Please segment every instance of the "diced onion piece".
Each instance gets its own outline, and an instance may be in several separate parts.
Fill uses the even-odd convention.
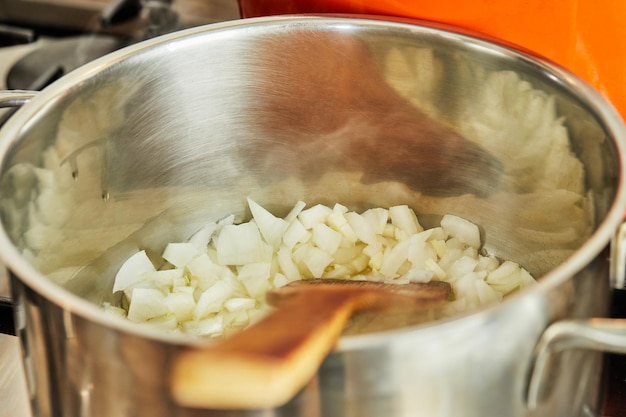
[[[509,261],[505,261],[495,270],[489,273],[485,281],[493,288],[504,294],[506,294],[520,287],[522,280],[521,269],[519,264]]]
[[[401,205],[397,206],[389,207],[389,214],[391,221],[391,223],[404,232],[409,236],[420,232],[424,230],[420,224],[414,211],[406,205]]]
[[[496,257],[492,256],[478,256],[478,262],[476,268],[477,272],[478,271],[482,270],[490,272],[496,270],[500,264],[500,261]]]
[[[224,305],[225,309],[231,312],[235,312],[244,310],[248,310],[254,308],[256,304],[256,300],[251,298],[244,298],[238,297],[240,298],[232,298],[226,301]],[[247,315],[246,318],[247,320]]]
[[[410,282],[417,283],[426,283],[431,281],[435,275],[434,271],[424,269],[412,268],[402,277],[406,279]]]
[[[342,235],[325,224],[321,223],[313,226],[312,235],[312,239],[315,245],[327,253],[331,255],[336,252],[340,244],[342,239]]]
[[[352,268],[353,272],[353,274],[363,272],[367,267],[369,262],[369,258],[364,254],[362,253],[360,254],[359,254],[353,259],[351,261],[347,266]]]
[[[283,242],[288,248],[292,248],[298,243],[304,242],[308,240],[311,236],[311,232],[306,229],[298,219],[294,219],[289,225],[282,237]]]
[[[223,325],[224,329],[237,327],[246,325],[249,321],[249,317],[248,312],[250,309],[242,310],[232,312],[228,311],[228,310],[222,313],[223,321]]]
[[[196,256],[199,254],[198,248],[194,244],[187,242],[180,243],[169,243],[165,248],[162,255],[163,259],[167,261],[178,268],[182,268],[183,267]]]
[[[345,241],[349,243],[343,246],[353,245],[358,239],[356,234],[352,228],[348,223],[345,217],[345,213],[338,211],[333,211],[328,217],[326,222],[328,226],[341,233],[344,239],[341,241]]]
[[[172,292],[165,296],[163,302],[169,308],[169,312],[173,313],[177,321],[182,322],[192,319],[196,303],[192,293],[180,292]]]
[[[170,269],[168,270],[160,270],[152,271],[144,273],[143,278],[143,282],[152,284],[159,289],[163,291],[167,290],[174,287],[176,280],[183,277],[183,269]]]
[[[385,256],[379,271],[383,276],[390,278],[394,278],[398,276],[397,272],[400,267],[404,262],[408,261],[409,246],[409,242],[410,241],[406,240],[394,246]]]
[[[154,266],[146,254],[145,250],[142,250],[133,255],[124,262],[117,273],[114,281],[113,292],[122,291],[131,286],[140,282],[144,279],[143,274],[156,271]]]
[[[292,254],[289,248],[282,246],[279,250],[277,256],[279,265],[282,271],[289,281],[300,280],[302,277],[300,272],[292,257]]]
[[[443,257],[448,249],[446,245],[446,241],[444,240],[432,240],[428,242],[430,245],[435,251],[438,257],[443,258]]]
[[[332,209],[333,211],[333,213],[339,213],[344,214],[348,212],[349,210],[347,207],[339,203],[335,203]]]
[[[442,269],[447,270],[451,267],[451,265],[463,256],[463,251],[456,248],[452,248],[448,247],[443,257],[439,261],[438,263]]]
[[[462,242],[476,248],[480,248],[481,244],[480,231],[477,225],[467,220],[457,216],[451,215],[444,215],[441,221],[441,226],[448,235],[458,238]]]
[[[223,326],[223,317],[220,315],[211,317],[196,321],[188,321],[183,323],[183,329],[186,333],[198,336],[216,336],[221,335],[224,329]]]
[[[323,276],[324,271],[328,265],[330,265],[333,260],[332,256],[320,249],[312,246],[307,248],[306,253],[303,259],[303,262],[306,266],[312,275],[312,277],[318,278]]]
[[[459,278],[474,271],[478,263],[476,259],[466,256],[462,256],[458,259],[448,268],[447,273],[448,279],[454,279]]]
[[[238,269],[238,278],[243,284],[250,296],[254,298],[262,298],[267,290],[269,289],[270,281],[269,283],[271,263],[260,262],[258,263],[252,263],[244,265]]]
[[[147,321],[150,325],[169,331],[173,331],[178,329],[178,322],[175,316],[165,315],[167,316],[163,316],[151,319]]]
[[[216,242],[217,256],[219,263],[223,265],[244,265],[248,263],[265,261],[267,257],[267,246],[262,239],[257,225],[253,222],[248,222],[237,225],[227,225],[222,228]]]
[[[487,282],[493,284],[499,284],[506,283],[513,274],[517,274],[519,270],[519,266],[517,263],[510,261],[505,261],[496,269],[489,273],[487,278]]]
[[[284,219],[287,223],[291,223],[295,220],[302,210],[306,207],[306,203],[302,201],[298,201]]]
[[[426,265],[425,265],[428,270],[432,271],[439,280],[445,280],[446,276],[447,276],[446,271],[443,270],[435,261],[431,259],[427,259],[426,261]]]
[[[355,212],[347,212],[344,216],[348,224],[349,224],[356,235],[361,241],[370,245],[379,245],[378,241],[376,237],[376,234],[369,223],[364,217],[359,214]]]
[[[503,295],[501,292],[497,291],[490,286],[483,280],[476,280],[474,283],[476,289],[476,293],[479,299],[481,304],[487,304],[502,301]]]
[[[359,245],[355,245],[344,247],[340,247],[334,252],[333,256],[335,264],[347,264],[349,263],[363,253],[363,249],[364,245],[360,243]]]
[[[384,251],[378,251],[377,253],[370,257],[368,264],[370,268],[371,268],[373,273],[381,273],[380,270],[383,266],[383,264],[386,258],[383,252]]]
[[[222,308],[224,303],[232,294],[232,288],[224,282],[221,281],[216,283],[201,294],[194,309],[194,319],[199,320],[205,318],[210,314],[219,312]]]
[[[399,241],[399,240],[403,240],[408,237],[408,235],[393,225],[389,223],[387,223],[384,228],[382,232],[382,237],[392,238]],[[398,233],[402,233],[402,236],[399,237]]]
[[[368,223],[376,235],[382,235],[385,229],[385,227],[389,218],[389,214],[388,210],[381,208],[373,208],[365,211],[361,215]]]
[[[277,217],[255,202],[252,199],[248,198],[248,204],[254,219],[258,228],[266,242],[276,250],[281,243],[283,234],[289,225],[289,223],[283,219]]]
[[[480,305],[480,299],[478,295],[478,291],[476,287],[476,281],[484,279],[484,273],[471,272],[458,279],[455,283],[454,288],[456,295],[461,298],[466,298],[469,305],[474,306]]]
[[[286,276],[280,273],[275,273],[272,281],[275,288],[279,288],[289,283],[289,281]]]
[[[213,222],[206,225],[199,230],[193,235],[191,237],[188,242],[196,247],[200,251],[205,251],[211,239],[218,228],[218,224]]]
[[[426,258],[430,258],[435,259],[437,255],[435,251],[426,242],[430,235],[430,231],[423,231],[406,238],[403,242],[399,242],[398,245],[405,244],[408,246],[408,260],[415,266],[422,266]]]
[[[207,288],[218,280],[222,279],[224,275],[232,272],[228,268],[213,262],[206,253],[198,256],[188,263],[186,267],[193,278],[202,283],[203,290]]]
[[[306,229],[311,229],[315,224],[324,223],[329,215],[333,212],[331,208],[320,204],[314,206],[304,210],[299,213],[298,217]]]
[[[146,321],[158,317],[163,316],[169,313],[169,309],[164,300],[164,296],[162,292],[156,289],[144,288],[137,288],[133,291],[128,314],[128,318],[133,321],[140,322]]]

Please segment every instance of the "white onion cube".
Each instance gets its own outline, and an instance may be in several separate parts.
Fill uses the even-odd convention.
[[[376,234],[369,222],[363,217],[357,213],[353,212],[349,212],[344,215],[347,222],[356,235],[361,241],[370,245],[377,245],[378,241],[376,237]]]
[[[157,271],[144,250],[142,250],[134,254],[123,263],[116,275],[112,292],[121,291],[142,281],[144,273]]]
[[[249,198],[247,198],[248,204],[255,222],[261,234],[267,243],[275,249],[277,249],[281,242],[283,234],[289,225],[288,222],[275,216],[267,210]]]
[[[196,247],[200,251],[205,251],[211,239],[218,228],[218,224],[214,222],[208,224],[204,226],[199,230],[191,236],[188,242]]]
[[[302,223],[306,229],[311,229],[315,224],[324,223],[329,215],[333,213],[332,209],[323,205],[319,204],[304,210],[299,213],[298,218]]]
[[[239,268],[238,273],[238,278],[243,284],[248,294],[254,298],[261,298],[269,288],[270,282],[269,283],[271,264],[269,263],[250,263]]]
[[[401,205],[397,206],[389,207],[389,216],[391,220],[391,223],[408,234],[409,236],[420,232],[424,230],[420,224],[416,215],[414,211],[406,205]]]
[[[194,244],[187,242],[182,242],[180,243],[169,243],[165,248],[162,255],[163,259],[167,261],[178,268],[182,268],[190,261],[199,254],[199,250]]]
[[[323,250],[327,253],[331,255],[335,253],[339,247],[342,239],[342,235],[325,224],[321,223],[313,226],[312,235],[312,239],[316,246]]]
[[[451,215],[444,215],[441,221],[441,225],[445,232],[450,236],[455,237],[465,244],[480,249],[481,243],[480,231],[477,225],[467,220],[457,216]]]
[[[286,230],[282,237],[282,242],[289,248],[293,248],[296,244],[307,241],[311,237],[311,233],[306,229],[298,219],[294,219],[289,225]]]
[[[175,318],[180,322],[192,319],[196,303],[192,293],[174,292],[165,296],[163,302],[168,308],[170,312],[174,314]]]
[[[224,303],[232,295],[232,288],[224,282],[221,281],[216,283],[201,294],[196,304],[194,311],[194,318],[197,320],[205,318],[210,314],[219,312],[222,308]]]
[[[223,318],[220,314],[218,316],[206,318],[202,320],[192,321],[187,321],[183,323],[183,329],[186,333],[197,336],[218,336],[222,334],[224,330],[223,323]]]
[[[133,321],[138,322],[142,322],[168,314],[169,309],[164,302],[164,296],[162,292],[156,289],[142,288],[135,288],[133,291],[128,313],[128,318]]]
[[[389,216],[388,210],[381,208],[373,208],[365,211],[360,215],[365,219],[366,219],[375,234],[382,235],[385,229]]]
[[[236,298],[232,298],[226,301],[224,307],[230,312],[235,312],[239,311],[248,310],[254,308],[256,304],[256,300],[251,298],[246,298],[238,297]],[[246,318],[247,320],[247,315]]]
[[[322,277],[325,269],[333,260],[332,256],[320,249],[315,247],[309,247],[303,260],[303,262],[311,273],[313,277],[317,278]]]
[[[306,206],[306,203],[302,201],[298,201],[291,210],[285,217],[284,220],[288,223],[290,223],[294,221],[300,213]]]
[[[291,250],[285,246],[281,246],[278,252],[277,256],[279,265],[282,272],[287,278],[290,281],[301,280],[301,274],[296,264],[293,259]]]
[[[253,262],[261,262],[266,260],[268,252],[267,246],[263,241],[257,225],[253,222],[250,222],[237,225],[227,225],[222,228],[216,242],[216,246],[218,262],[223,265],[242,265]]]

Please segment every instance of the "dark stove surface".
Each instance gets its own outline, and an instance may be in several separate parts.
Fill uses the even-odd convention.
[[[47,41],[42,47],[36,49],[15,63],[8,73],[6,84],[8,89],[40,90],[54,80],[88,62],[105,55],[126,45],[128,42],[125,38],[108,35],[83,35],[51,40]]]

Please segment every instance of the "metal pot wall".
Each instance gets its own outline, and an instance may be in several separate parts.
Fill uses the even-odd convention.
[[[4,92],[0,98],[6,106],[29,100],[0,132],[2,229],[0,256],[11,271],[17,333],[21,341],[34,416],[360,416],[588,416],[599,410],[601,350],[626,351],[621,321],[606,319],[610,287],[607,246],[620,226],[626,203],[623,185],[626,131],[619,116],[601,96],[571,74],[538,57],[442,27],[401,20],[390,22],[372,18],[292,16],[238,21],[185,30],[125,48],[72,72],[33,97],[27,92]],[[182,349],[205,342],[164,332],[104,314],[101,305],[110,299],[114,275],[121,262],[138,249],[159,254],[166,243],[184,239],[203,224],[233,213],[243,220],[248,195],[280,216],[299,198],[311,204],[340,202],[354,209],[407,203],[428,219],[452,212],[481,225],[489,253],[522,263],[540,282],[497,304],[467,311],[430,323],[343,337],[308,386],[285,406],[266,410],[195,410],[176,404],[170,393],[169,367]],[[615,261],[612,281],[621,274]],[[622,251],[619,238],[613,252]]]

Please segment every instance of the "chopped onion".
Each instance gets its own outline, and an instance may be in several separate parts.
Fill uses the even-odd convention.
[[[237,225],[227,225],[221,228],[220,232],[216,241],[217,255],[219,263],[223,265],[243,265],[253,262],[260,262],[266,259],[267,249],[267,244],[263,241],[259,230],[257,226],[254,222],[250,222]]]
[[[117,273],[114,281],[113,292],[124,290],[134,284],[141,282],[144,278],[144,274],[147,273],[157,271],[144,250],[142,250],[133,255],[127,260],[124,263]]]
[[[165,330],[186,332],[193,335],[218,336],[247,326],[268,312],[265,295],[269,289],[282,286],[292,281],[309,278],[342,278],[363,279],[399,284],[437,280],[448,281],[452,286],[454,298],[448,309],[453,312],[500,301],[507,294],[535,282],[534,278],[517,263],[482,254],[479,228],[468,220],[452,215],[443,216],[440,226],[424,230],[413,210],[404,204],[387,209],[374,208],[358,214],[338,203],[331,208],[323,205],[308,207],[300,200],[283,220],[277,217],[252,200],[247,199],[253,218],[248,222],[235,225],[233,215],[203,227],[186,242],[174,242],[167,245],[162,255],[165,268],[157,271],[143,249],[134,254],[122,265],[115,278],[113,292],[122,292],[126,301],[119,305],[104,304],[105,309],[115,315],[125,315],[133,321],[149,323]]]
[[[276,217],[264,208],[248,197],[248,203],[253,217],[265,241],[275,249],[279,246],[282,240],[282,237],[289,224],[288,222],[280,218]]]

